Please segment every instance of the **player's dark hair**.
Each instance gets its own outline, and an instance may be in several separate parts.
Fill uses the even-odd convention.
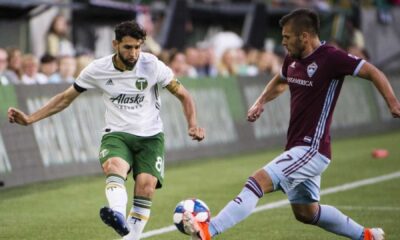
[[[300,34],[302,32],[308,32],[317,35],[319,34],[320,26],[320,21],[317,13],[310,9],[297,9],[284,16],[280,19],[279,23],[281,27],[289,23],[291,23],[293,29],[296,34]]]
[[[146,32],[139,24],[134,21],[125,21],[120,23],[115,26],[115,39],[118,41],[122,41],[122,37],[129,36],[136,39],[145,41],[146,37]]]

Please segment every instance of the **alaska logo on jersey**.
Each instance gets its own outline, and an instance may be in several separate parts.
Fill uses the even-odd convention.
[[[119,94],[118,96],[110,98],[110,99],[113,103],[122,104],[138,104],[142,103],[144,99],[144,95],[139,94],[131,95],[123,94]]]
[[[138,78],[136,81],[135,85],[137,89],[140,89],[138,90],[142,91],[147,88],[148,84],[148,81],[144,78]]]
[[[318,65],[314,62],[312,63],[311,64],[307,66],[307,73],[310,78],[313,76],[316,71],[318,67]]]
[[[112,103],[116,104],[118,108],[127,110],[130,109],[135,109],[140,108],[143,106],[142,103],[144,100],[145,96],[141,94],[127,95],[129,94],[119,94],[119,95],[115,97],[111,97],[110,100]]]

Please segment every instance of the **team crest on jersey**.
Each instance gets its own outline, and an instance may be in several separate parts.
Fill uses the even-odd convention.
[[[311,64],[307,66],[307,73],[310,78],[313,76],[316,71],[318,67],[318,65],[314,62],[312,63]]]
[[[138,90],[142,91],[147,88],[148,84],[148,81],[144,78],[138,78],[136,81],[135,85],[137,89],[140,89]]]
[[[101,158],[103,158],[107,156],[109,152],[109,150],[108,149],[104,149],[100,151],[99,156]]]
[[[294,68],[296,67],[296,62],[292,62],[293,63],[289,65],[291,66],[289,67]]]

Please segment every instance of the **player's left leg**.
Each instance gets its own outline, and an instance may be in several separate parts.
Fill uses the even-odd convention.
[[[273,188],[272,185],[272,181],[267,172],[263,169],[259,169],[250,177],[249,177],[242,190],[235,199],[229,202],[216,216],[211,219],[210,223],[205,223],[197,222],[191,212],[185,212],[183,218],[184,230],[192,236],[191,240],[211,240],[212,237],[223,232],[232,227],[249,216],[256,206],[259,200],[264,194],[264,192],[271,192]]]
[[[124,237],[124,240],[136,240],[140,239],[140,237],[149,219],[151,211],[152,199],[158,182],[157,178],[147,173],[141,173],[136,176],[133,203],[127,219],[130,229],[130,233]]]

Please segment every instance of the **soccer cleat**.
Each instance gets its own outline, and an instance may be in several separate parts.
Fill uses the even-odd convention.
[[[123,236],[128,235],[130,231],[125,219],[122,213],[115,211],[108,207],[104,207],[100,209],[100,216],[103,222],[114,229],[119,235],[123,237]]]
[[[209,223],[207,222],[198,222],[193,215],[189,211],[185,211],[183,214],[183,219],[182,219],[184,227],[185,232],[192,236],[192,240],[211,240],[211,236],[209,232],[208,227]]]
[[[380,228],[365,228],[364,233],[364,240],[384,240],[384,231]]]

